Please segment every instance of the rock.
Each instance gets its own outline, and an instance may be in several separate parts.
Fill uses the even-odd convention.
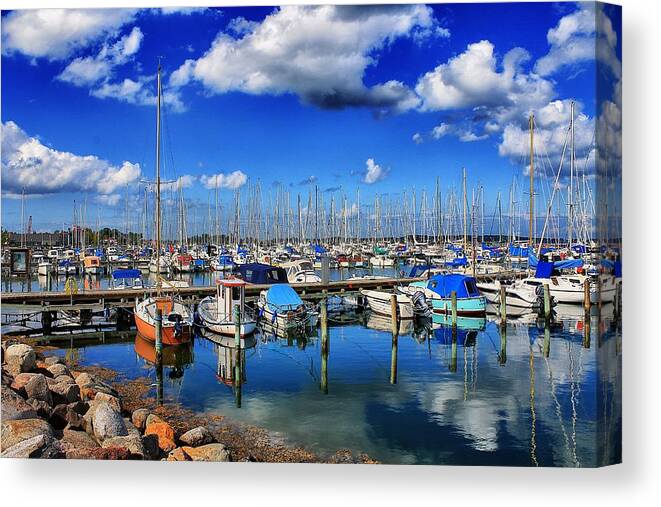
[[[20,372],[30,372],[36,365],[36,355],[32,347],[24,344],[15,344],[8,347],[5,352],[4,359],[8,366],[15,368]]]
[[[68,368],[64,365],[60,363],[56,363],[47,367],[47,371],[50,372],[53,378],[64,375],[65,376],[70,377],[70,372]]]
[[[86,413],[89,409],[89,404],[86,402],[81,401],[77,401],[69,404],[69,408],[70,407],[77,413],[82,416],[86,414]]]
[[[158,416],[150,413],[147,417],[145,422],[145,426],[157,422],[161,423],[165,421]]]
[[[32,398],[43,401],[52,406],[53,404],[53,399],[46,378],[43,374],[37,374],[30,379],[25,386],[25,391],[28,398]]]
[[[179,440],[187,446],[193,447],[197,447],[208,444],[213,443],[215,439],[211,433],[205,427],[201,426],[190,430],[182,435]]]
[[[82,416],[76,412],[70,405],[60,404],[55,407],[51,413],[49,420],[49,423],[57,430],[61,430],[65,428],[74,429],[84,429],[84,425]]]
[[[100,447],[94,439],[85,432],[68,429],[64,429],[62,438],[60,439],[60,443],[68,459],[76,459],[82,457],[78,455],[87,450],[95,449]]]
[[[49,367],[56,364],[64,364],[64,362],[60,357],[56,356],[49,356],[44,359],[44,363]]]
[[[89,373],[84,372],[75,376],[74,374],[76,384],[80,387],[81,394],[81,398],[87,400],[93,400],[98,392],[102,392],[110,395],[116,397],[118,396],[117,391],[107,384],[96,377],[89,374]]]
[[[59,404],[61,403],[66,404],[73,403],[80,400],[80,387],[74,383],[57,382],[50,385],[50,389],[54,403]]]
[[[159,419],[158,421],[152,419],[151,423],[148,422],[145,429],[145,435],[156,435],[158,438],[158,445],[161,450],[167,453],[174,449],[176,445],[174,441],[175,437],[173,428],[167,423]]]
[[[192,459],[180,446],[172,451],[168,454],[167,461],[192,461]]]
[[[157,435],[151,434],[142,436],[142,443],[144,451],[144,459],[151,460],[157,460],[160,456],[160,452],[159,443]]]
[[[33,398],[27,400],[27,402],[36,412],[38,417],[45,418],[43,419],[48,419],[50,416],[52,408],[49,404],[41,400],[37,400]]]
[[[101,446],[105,448],[114,447],[118,447],[125,448],[129,450],[133,459],[145,459],[145,451],[140,434],[138,432],[124,436],[119,436],[106,439]]]
[[[18,443],[38,435],[45,435],[54,439],[54,433],[52,428],[49,423],[41,419],[26,419],[2,421],[1,440],[0,444],[3,450],[8,449]]]
[[[219,443],[213,443],[197,447],[184,447],[182,448],[185,453],[190,456],[193,461],[229,462],[230,458],[229,453],[224,445]]]
[[[109,403],[113,408],[113,409],[119,413],[122,411],[121,403],[118,397],[110,395],[104,392],[97,392],[94,398],[95,401],[105,401]]]
[[[146,424],[147,417],[149,416],[149,411],[146,409],[136,409],[132,414],[131,418],[132,422],[140,431],[144,431]]]
[[[59,441],[51,437],[44,434],[40,434],[22,441],[4,450],[0,455],[3,458],[61,458],[66,456]]]
[[[14,380],[14,375],[13,375],[3,366],[2,365],[1,375],[0,379],[2,387],[10,387]]]
[[[30,380],[38,374],[34,373],[20,373],[14,377],[14,379],[10,386],[13,389],[20,394],[26,395],[25,387]]]
[[[7,388],[2,388],[1,393],[1,417],[2,421],[21,419],[31,419],[37,417],[37,411],[20,396],[12,390]]]
[[[67,453],[67,458],[72,459],[83,459],[106,460],[126,460],[131,459],[131,454],[128,449],[121,447],[111,447],[105,448],[100,447],[92,449],[75,449]]]
[[[99,401],[92,418],[92,423],[94,435],[99,441],[118,436],[126,436],[128,433],[125,423],[120,414],[112,408],[110,404],[104,401]]]
[[[61,375],[54,378],[54,382],[59,383],[76,384],[75,379],[67,375]]]

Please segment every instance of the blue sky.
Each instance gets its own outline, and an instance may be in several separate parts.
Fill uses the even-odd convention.
[[[140,181],[154,175],[155,79],[157,57],[162,56],[164,92],[164,177],[181,180],[187,200],[206,206],[214,180],[219,182],[222,201],[230,203],[235,189],[260,181],[263,196],[280,184],[306,200],[311,182],[352,202],[359,187],[363,203],[371,202],[376,194],[396,195],[413,188],[432,191],[437,175],[444,190],[459,187],[462,167],[467,167],[470,185],[484,184],[487,209],[494,205],[497,191],[506,195],[513,177],[525,175],[526,121],[530,111],[536,113],[540,156],[557,162],[569,116],[568,101],[577,100],[576,140],[579,159],[591,149],[602,104],[595,95],[595,40],[605,40],[601,78],[609,91],[603,98],[619,110],[620,46],[618,11],[595,11],[593,6],[568,3],[515,3],[334,7],[274,7],[165,10],[58,11],[3,11],[2,98],[3,145],[2,168],[2,226],[14,230],[20,223],[20,192],[26,189],[26,215],[32,215],[35,230],[50,230],[71,222],[73,200],[87,200],[88,221],[122,224],[127,184],[133,208],[139,207]],[[601,15],[615,26],[599,32]]]

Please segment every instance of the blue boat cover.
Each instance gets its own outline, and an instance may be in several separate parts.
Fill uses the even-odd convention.
[[[529,255],[529,248],[525,248],[512,245],[510,245],[509,248],[509,253],[511,256],[520,257],[524,257]]]
[[[119,269],[114,271],[113,271],[112,275],[114,279],[131,279],[140,278],[141,274],[140,270],[136,269]]]
[[[457,257],[451,261],[446,261],[445,264],[446,267],[453,267],[451,268],[465,266],[467,265],[467,258],[465,257]]]
[[[327,250],[322,246],[318,244],[316,244],[314,245],[315,253],[318,254],[322,254],[327,252]]]
[[[238,270],[241,278],[248,283],[257,284],[279,284],[288,282],[286,272],[283,268],[271,266],[266,264],[254,263],[239,265]]]
[[[545,263],[548,264],[552,264],[553,269],[570,269],[582,267],[584,263],[582,259],[565,259],[567,260],[556,261],[552,263]],[[530,253],[528,263],[530,268],[535,268],[543,261],[539,261],[534,253]]]
[[[552,262],[538,261],[536,268],[535,278],[550,278],[553,272],[554,268],[554,263]]]
[[[266,295],[266,300],[270,309],[275,312],[294,310],[304,303],[302,300],[294,290],[292,287],[287,284],[278,284],[269,288]]]
[[[430,278],[427,284],[427,288],[438,294],[442,298],[450,298],[453,291],[455,290],[458,298],[476,297],[480,296],[474,278],[461,274],[437,274]]]
[[[423,272],[427,271],[427,270],[435,268],[437,266],[431,265],[415,265],[411,270],[408,277],[413,278],[422,276]]]

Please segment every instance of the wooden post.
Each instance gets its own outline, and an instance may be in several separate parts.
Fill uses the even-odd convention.
[[[52,313],[47,310],[42,312],[41,318],[42,326],[42,333],[45,337],[52,333]]]
[[[325,298],[320,301],[321,332],[321,380],[320,387],[323,394],[328,394],[328,371],[327,369],[328,365],[329,345],[327,319],[327,302]]]
[[[392,329],[392,334],[397,336],[399,329],[399,319],[398,310],[397,295],[393,294],[390,299],[391,305],[391,313],[392,317],[391,321]]]
[[[548,321],[547,322],[544,329],[544,334],[543,351],[544,357],[548,358],[550,354],[550,327]]]
[[[456,327],[452,327],[452,339],[451,354],[451,358],[448,370],[452,373],[456,373],[457,369],[457,331]]]
[[[591,317],[588,312],[584,321],[584,326],[583,347],[589,350],[591,343]]]
[[[241,342],[241,313],[239,305],[235,305],[233,309],[233,321],[235,325],[235,348],[240,350]]]
[[[500,333],[500,342],[499,365],[504,366],[507,360],[507,326],[501,326]]]
[[[452,291],[451,294],[451,320],[453,328],[456,329],[457,323],[457,316],[458,312],[457,305],[457,295],[456,291]]]
[[[586,316],[589,316],[591,306],[590,297],[590,283],[589,278],[586,278],[584,282],[584,309]]]
[[[549,322],[551,318],[551,303],[550,288],[548,284],[543,284],[544,296],[544,316],[546,321]]]
[[[391,360],[390,379],[390,383],[393,385],[397,383],[397,377],[398,343],[398,334],[393,332],[392,336],[391,351]]]
[[[156,362],[157,364],[162,363],[162,310],[156,307],[154,320],[155,322],[155,350]]]
[[[501,328],[506,327],[507,319],[507,308],[506,303],[507,299],[506,292],[506,288],[501,282],[500,289],[500,293],[499,297],[500,299],[500,324]]]

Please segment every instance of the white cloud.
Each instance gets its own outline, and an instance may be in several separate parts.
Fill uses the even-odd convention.
[[[478,135],[471,131],[463,131],[459,136],[459,140],[463,142],[473,142],[483,140],[487,138],[488,138],[488,134],[486,134]]]
[[[119,202],[121,200],[121,196],[118,194],[110,194],[108,195],[100,195],[96,196],[95,201],[103,205],[110,206],[116,206]]]
[[[563,67],[597,59],[606,65],[617,79],[621,74],[621,64],[616,55],[615,49],[617,42],[617,36],[610,20],[604,13],[601,7],[586,3],[581,5],[578,10],[560,19],[557,25],[548,31],[547,38],[550,48],[548,54],[542,57],[536,62],[535,71],[543,76],[551,75]]]
[[[36,137],[29,137],[15,122],[9,121],[2,124],[2,178],[3,192],[20,192],[24,187],[27,194],[42,194],[62,192],[95,192],[108,195],[125,186],[138,180],[141,174],[140,165],[126,161],[116,166],[93,155],[80,156],[69,152],[59,151],[44,145]]]
[[[94,56],[78,57],[71,61],[57,77],[58,80],[68,82],[77,86],[89,86],[102,80],[107,82],[111,75],[113,69],[128,62],[139,49],[144,36],[139,27],[134,27],[130,33],[122,37],[113,43],[104,43],[98,53]]]
[[[11,12],[2,18],[2,40],[3,52],[7,54],[19,52],[29,57],[62,60],[69,57],[77,51],[115,33],[124,25],[134,20],[137,12],[133,9],[35,9],[33,10],[19,10]]]
[[[141,76],[134,80],[127,78],[121,81],[115,82],[106,81],[98,87],[90,90],[90,95],[101,99],[105,99],[109,98],[135,105],[152,106],[156,105],[157,98],[156,91],[155,76]],[[187,109],[181,98],[179,91],[170,89],[163,91],[161,98],[163,105],[170,107],[173,112],[181,112]]]
[[[389,171],[381,167],[379,164],[375,163],[374,159],[371,158],[366,161],[366,172],[365,170],[363,181],[368,184],[373,184],[384,179],[388,175]]]
[[[246,174],[239,170],[237,170],[230,173],[219,173],[212,175],[204,175],[200,176],[200,182],[208,189],[222,188],[233,189],[237,189],[246,184],[248,178]]]
[[[193,175],[186,174],[181,176],[174,181],[166,183],[161,183],[161,189],[164,191],[168,190],[177,191],[181,188],[183,189],[192,187],[198,178]]]
[[[211,94],[238,91],[250,94],[276,94],[292,93],[298,95],[303,102],[330,109],[354,106],[364,106],[379,109],[402,111],[417,106],[418,100],[413,92],[400,82],[392,80],[369,88],[362,81],[367,68],[377,63],[376,52],[401,37],[409,37],[417,29],[437,26],[430,7],[419,5],[369,6],[285,6],[276,10],[257,25],[247,25],[239,20],[230,25],[230,33],[220,32],[210,48],[199,60],[188,60],[171,76],[170,85],[182,86],[191,81],[199,81]]]
[[[412,137],[413,142],[416,144],[422,144],[424,141],[423,137],[420,133],[416,132]]]
[[[176,15],[174,14],[183,15],[190,15],[194,14],[201,13],[207,10],[207,7],[163,7],[158,9],[157,10],[163,15]]]
[[[444,136],[450,133],[451,129],[450,125],[447,124],[442,122],[437,126],[433,128],[431,134],[434,139],[439,139]]]

